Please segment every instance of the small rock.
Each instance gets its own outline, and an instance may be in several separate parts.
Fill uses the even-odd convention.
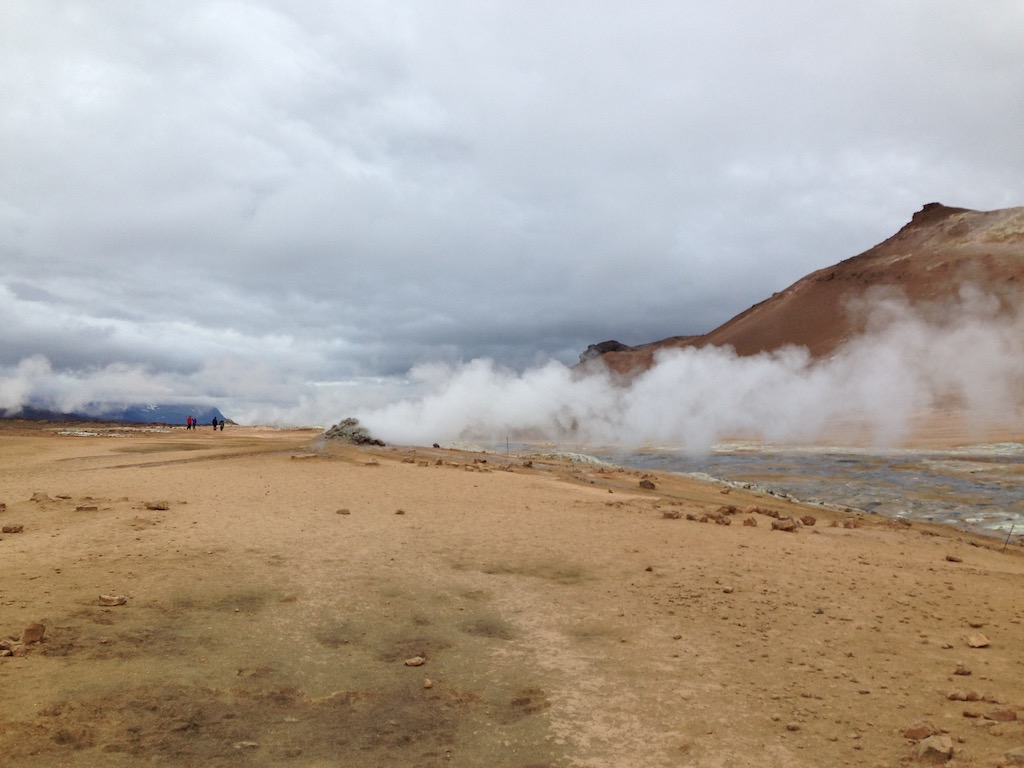
[[[932,735],[921,741],[918,747],[918,755],[920,759],[932,762],[945,762],[953,757],[953,746],[952,739],[946,735]]]
[[[786,730],[788,731],[795,732],[800,730],[800,724],[796,722],[790,722],[786,724]]]
[[[791,517],[784,517],[774,520],[772,523],[772,530],[779,530],[785,532],[796,532],[798,527],[797,521]]]
[[[804,526],[813,527],[816,523],[816,518],[811,515],[805,515],[800,518],[800,520]]]
[[[169,510],[169,502],[165,500],[157,500],[153,501],[148,501],[144,503],[144,507],[148,510],[155,510],[164,511]]]
[[[946,561],[956,563],[962,563],[962,558],[955,555],[948,554],[944,557]]]
[[[757,523],[756,519],[752,517],[749,517],[743,520],[743,525],[749,527],[757,527]]]
[[[24,645],[41,642],[44,638],[45,632],[45,626],[40,623],[32,623],[24,629],[21,636],[20,643]]]
[[[643,479],[639,481],[639,487],[650,490],[656,489],[656,486],[651,480],[647,479]]]
[[[662,510],[662,517],[665,519],[679,519],[681,515],[678,510]]]
[[[75,511],[81,512],[92,511],[98,511],[98,505],[77,505]]]
[[[99,605],[104,606],[119,606],[124,605],[128,602],[126,596],[120,595],[99,595]]]
[[[1007,764],[1013,766],[1019,765],[1024,767],[1024,747],[1018,747],[1008,751],[1005,755]]]
[[[1011,722],[1017,720],[1017,714],[1015,710],[1006,708],[990,712],[984,715],[986,719],[998,722]]]
[[[968,646],[972,648],[984,648],[990,645],[989,639],[984,635],[980,633],[975,633],[968,636],[967,641]]]
[[[394,514],[397,515],[404,515],[406,514],[404,510],[402,509],[397,509]]]
[[[422,666],[426,661],[425,657],[420,656],[417,656],[406,659],[404,662],[405,666],[414,667]]]
[[[908,739],[915,741],[920,741],[929,737],[940,733],[940,731],[931,721],[922,720],[910,726],[903,732],[903,736]]]
[[[241,741],[233,743],[233,747],[236,749],[251,749],[258,748],[259,745],[258,742],[252,741]]]
[[[429,678],[425,678],[423,682],[423,688],[425,689],[429,689],[433,687],[433,682]]]
[[[957,664],[956,669],[952,670],[954,675],[961,675],[966,677],[967,675],[971,674],[971,670],[966,667],[962,664]]]
[[[45,493],[41,492],[34,492],[31,497],[30,501],[39,503],[42,502],[49,502],[53,500]]]
[[[343,508],[336,510],[336,514],[341,515],[350,515],[351,513],[349,509],[347,508]]]
[[[0,532],[7,534],[15,534],[23,532],[24,526],[20,524],[15,525],[10,525],[4,526],[0,528]]]

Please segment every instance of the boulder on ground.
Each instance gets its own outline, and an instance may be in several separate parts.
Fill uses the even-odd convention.
[[[337,440],[359,445],[365,444],[370,445],[385,446],[384,442],[371,436],[367,429],[361,425],[357,419],[349,417],[325,431],[324,435],[328,439]]]

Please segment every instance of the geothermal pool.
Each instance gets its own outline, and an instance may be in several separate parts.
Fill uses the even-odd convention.
[[[586,451],[600,460],[634,468],[707,475],[730,483],[749,486],[802,501],[857,509],[868,513],[949,524],[959,528],[1003,536],[1013,528],[1016,534],[1024,534],[1024,443],[989,444],[940,450],[865,450],[831,447],[794,447],[744,443],[724,443],[704,457],[692,457],[675,450],[592,450]]]

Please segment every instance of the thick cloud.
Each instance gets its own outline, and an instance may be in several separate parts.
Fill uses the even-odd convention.
[[[5,382],[20,382],[43,361],[85,401],[117,396],[211,398],[237,418],[334,421],[349,404],[388,399],[414,365],[488,358],[517,370],[554,360],[569,364],[587,344],[613,337],[631,344],[709,329],[807,273],[863,250],[891,234],[929,200],[984,209],[1017,205],[1024,158],[1018,127],[1024,122],[1024,9],[1010,0],[972,5],[901,0],[836,7],[814,2],[649,2],[626,10],[618,3],[265,2],[196,2],[179,9],[158,3],[8,3],[0,35],[0,366]],[[18,397],[45,395],[39,382]]]

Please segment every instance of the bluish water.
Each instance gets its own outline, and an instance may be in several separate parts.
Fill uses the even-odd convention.
[[[945,523],[990,534],[1005,533],[1014,525],[1017,533],[1024,533],[1024,445],[1003,443],[940,451],[866,451],[832,448],[798,448],[745,444],[721,445],[705,457],[691,457],[680,451],[591,450],[587,453],[610,463],[640,469],[700,474],[804,501],[850,508],[888,516]]]

